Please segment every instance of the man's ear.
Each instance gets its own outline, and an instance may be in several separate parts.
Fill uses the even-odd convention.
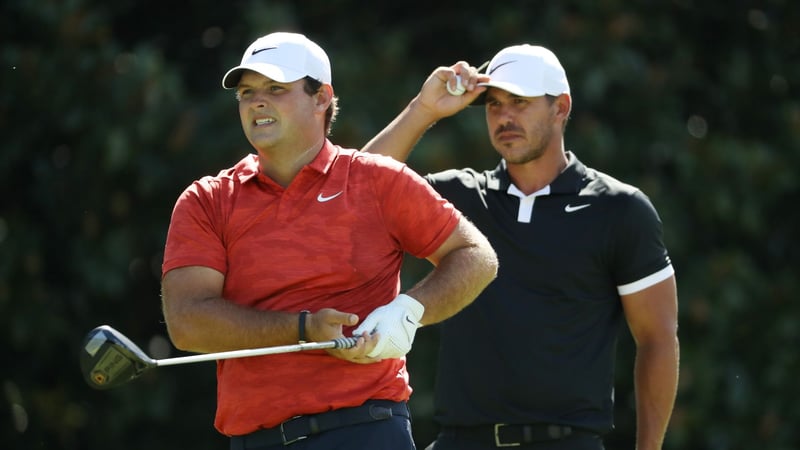
[[[315,95],[317,100],[317,106],[323,110],[327,110],[332,100],[334,95],[332,86],[328,84],[322,84],[320,88]]]
[[[556,104],[558,108],[558,114],[563,116],[566,119],[570,115],[572,104],[571,98],[570,94],[562,93],[556,99]]]

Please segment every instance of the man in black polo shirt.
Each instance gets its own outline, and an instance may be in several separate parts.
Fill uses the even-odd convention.
[[[524,44],[502,49],[491,61],[485,75],[463,62],[435,70],[405,110],[364,148],[404,160],[427,129],[439,119],[452,115],[470,104],[484,104],[490,141],[502,159],[494,170],[450,170],[426,176],[429,182],[488,236],[500,259],[498,276],[472,305],[442,324],[435,401],[435,417],[442,427],[436,442],[429,447],[438,450],[465,450],[515,446],[539,449],[602,450],[602,436],[613,428],[613,391],[615,352],[619,331],[626,321],[636,344],[635,382],[638,450],[660,449],[675,400],[678,375],[677,300],[674,272],[664,244],[660,218],[645,193],[581,163],[574,153],[565,150],[563,135],[572,105],[567,76],[556,56],[546,48]]]

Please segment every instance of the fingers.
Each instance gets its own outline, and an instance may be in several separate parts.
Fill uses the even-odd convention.
[[[352,326],[358,323],[359,319],[357,315],[340,311],[330,308],[325,308],[316,312],[308,314],[306,320],[306,334],[309,340],[320,342],[338,338],[343,336],[342,330],[343,326]]]
[[[376,327],[381,318],[380,312],[379,310],[378,314],[373,313],[367,316],[367,318],[353,331],[353,335],[360,335],[366,333],[372,333]]]
[[[449,115],[470,104],[476,98],[487,88],[477,84],[490,80],[488,75],[479,73],[478,69],[464,61],[460,61],[448,67],[440,67],[435,70],[424,86],[420,96],[429,109],[439,112],[439,115]],[[452,97],[463,97],[457,99]]]
[[[489,76],[484,74],[480,74],[478,68],[474,67],[463,61],[460,61],[451,66],[447,72],[446,89],[453,95],[461,95],[466,92],[472,92],[477,89],[481,92],[486,89],[478,86],[478,83],[489,81]],[[458,87],[459,81],[463,88],[463,93],[457,94],[460,90]],[[450,89],[451,83],[454,88]]]
[[[375,358],[398,358],[404,356],[411,348],[415,333],[425,309],[423,304],[406,294],[400,294],[389,303],[379,307],[369,314],[362,325],[354,334],[358,335],[363,333],[376,334],[373,330],[377,331],[381,336],[373,347],[366,355]]]
[[[452,89],[449,81],[445,83],[446,89],[451,95],[458,96],[463,95],[466,90],[462,83],[462,79],[461,75],[455,75],[456,81],[456,85]]]
[[[355,326],[360,318],[355,314],[342,312],[332,308],[324,308],[306,316],[306,335],[312,342],[323,342],[343,337],[343,326]],[[335,357],[359,364],[369,364],[381,361],[381,359],[367,356],[372,353],[380,341],[380,333],[371,333],[376,325],[377,319],[372,325],[368,324],[369,332],[353,333],[353,336],[359,336],[356,345],[348,349],[327,349],[327,353]]]
[[[380,356],[384,350],[387,344],[387,339],[381,338],[380,333],[374,333],[376,340],[369,351],[366,352],[366,356],[372,358],[376,358]]]
[[[443,118],[453,115],[467,107],[480,95],[487,89],[483,86],[478,86],[479,83],[490,80],[488,75],[480,74],[477,68],[470,66],[466,61],[460,61],[450,66],[442,66],[435,69],[425,81],[419,93],[411,102],[412,109],[424,115],[424,120],[431,123]],[[458,88],[460,76],[462,90]]]
[[[328,350],[328,353],[335,357],[359,364],[369,364],[381,361],[381,358],[377,358],[369,356],[373,351],[380,340],[380,335],[377,333],[373,334],[363,333],[358,338],[357,345],[349,349],[337,350]]]
[[[352,326],[357,324],[359,319],[357,315],[343,312],[330,308],[325,308],[307,316],[307,334],[311,340],[321,342],[343,337],[342,330],[343,326]],[[355,346],[349,349],[327,349],[327,353],[335,357],[359,364],[369,364],[378,362],[382,359],[368,356],[373,351],[380,341],[380,334],[371,332],[376,324],[368,325],[370,332],[352,333],[359,338]]]

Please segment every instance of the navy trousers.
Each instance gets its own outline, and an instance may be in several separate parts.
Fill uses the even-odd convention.
[[[280,444],[251,450],[356,450],[360,449],[381,450],[416,450],[412,436],[410,420],[402,416],[394,416],[389,419],[355,425],[334,429],[299,440],[286,446]]]

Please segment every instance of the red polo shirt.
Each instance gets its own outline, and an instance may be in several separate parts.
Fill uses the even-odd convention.
[[[357,314],[362,320],[376,307],[390,302],[400,291],[399,273],[404,251],[422,259],[439,247],[453,231],[461,215],[417,174],[391,158],[341,148],[326,141],[318,156],[297,175],[288,188],[283,188],[259,172],[258,157],[250,154],[232,168],[194,182],[180,196],[174,209],[166,243],[163,272],[186,266],[207,266],[225,274],[223,297],[235,303],[259,309],[297,312],[306,308],[312,312],[328,307]],[[359,405],[369,399],[407,400],[411,392],[404,359],[392,359],[369,365],[354,364],[330,356],[324,351],[305,352],[219,361],[216,427],[222,434],[239,435],[274,426],[293,416]]]

